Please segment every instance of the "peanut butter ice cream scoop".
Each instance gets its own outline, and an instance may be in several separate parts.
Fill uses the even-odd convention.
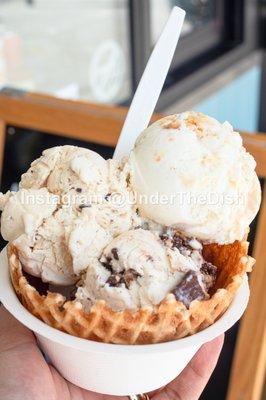
[[[257,213],[259,208],[261,195],[259,181],[255,171],[256,162],[243,146],[241,137],[228,122],[220,123],[216,120],[201,113],[193,112],[187,112],[162,118],[144,130],[138,138],[130,155],[131,173],[131,184],[137,195],[138,205],[142,216],[147,217],[161,224],[174,227],[188,235],[196,237],[205,242],[213,242],[221,244],[231,243],[237,240],[242,240],[249,225]]]

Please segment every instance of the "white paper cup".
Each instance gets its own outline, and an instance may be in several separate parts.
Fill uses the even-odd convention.
[[[211,326],[200,332],[185,338],[165,343],[146,345],[120,345],[100,343],[75,337],[50,327],[29,313],[20,303],[14,291],[10,278],[6,252],[5,248],[0,255],[0,299],[8,311],[18,320],[34,332],[42,349],[56,369],[69,381],[83,388],[104,394],[125,395],[148,392],[163,386],[172,380],[181,372],[201,346],[227,330],[241,317],[247,305],[249,297],[249,291],[248,282],[246,277],[233,302],[229,308],[221,318]]]

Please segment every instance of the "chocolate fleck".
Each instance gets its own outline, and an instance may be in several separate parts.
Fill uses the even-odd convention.
[[[154,260],[154,259],[151,255],[147,255],[146,257],[147,261],[149,261],[153,262]]]
[[[121,275],[117,274],[113,274],[109,276],[106,282],[107,283],[112,287],[116,287],[120,286],[121,282],[122,284],[121,279],[122,279]]]
[[[188,309],[190,304],[193,300],[201,300],[205,299],[205,293],[199,281],[199,277],[197,273],[193,271],[188,271],[182,281],[174,288],[173,293],[175,296],[176,300],[181,301]]]
[[[126,179],[127,186],[128,185],[130,185],[131,179],[130,174],[127,174]]]
[[[162,234],[159,236],[161,240],[165,242],[165,241],[169,239],[169,235],[165,234]]]
[[[77,207],[81,210],[84,208],[90,208],[91,206],[91,204],[81,204]]]
[[[106,260],[105,261],[101,261],[101,263],[106,269],[112,273],[113,273],[113,269],[111,263],[111,259],[110,257],[106,257]]]
[[[109,201],[109,199],[111,195],[111,193],[109,193],[105,196],[105,200],[108,201]]]
[[[118,252],[117,248],[113,248],[112,247],[111,252],[115,260],[119,260]]]
[[[76,188],[76,192],[81,193],[82,192],[82,188]]]
[[[131,283],[136,279],[142,275],[139,273],[134,269],[131,268],[124,272],[123,278],[126,288],[129,289]]]

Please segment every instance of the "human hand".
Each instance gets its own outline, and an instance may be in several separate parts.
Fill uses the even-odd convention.
[[[54,367],[46,363],[36,343],[36,340],[32,332],[22,325],[7,312],[4,308],[0,306],[0,400],[125,400],[126,397],[109,396],[87,391],[78,387],[67,381],[56,371]],[[150,400],[197,400],[208,381],[217,362],[223,343],[223,336],[220,337],[202,346],[188,365],[176,379],[161,389],[150,394]]]

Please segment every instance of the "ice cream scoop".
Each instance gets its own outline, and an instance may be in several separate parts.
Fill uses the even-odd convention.
[[[23,189],[17,192],[7,192],[5,195],[1,194],[0,201],[0,207],[2,211],[1,218],[1,233],[4,239],[8,241],[13,241],[22,234],[26,233],[30,235],[34,233],[34,232],[44,219],[52,215],[52,213],[56,210],[58,203],[57,198],[50,194],[46,188],[42,188],[40,189]]]
[[[22,176],[19,192],[0,195],[0,207],[2,211],[1,224],[1,231],[4,238],[15,244],[24,269],[28,273],[54,285],[70,285],[78,280],[80,275],[88,266],[92,259],[98,259],[101,255],[103,250],[112,239],[123,232],[135,227],[141,223],[141,219],[137,214],[135,205],[128,202],[129,196],[128,178],[129,168],[125,162],[117,163],[111,160],[106,161],[99,155],[89,150],[72,146],[65,146],[47,149],[40,158],[32,163],[31,168]]]
[[[131,184],[137,195],[138,205],[142,215],[166,226],[173,226],[187,235],[196,237],[206,242],[229,243],[243,238],[250,223],[255,216],[259,208],[261,194],[259,182],[255,170],[256,163],[253,158],[244,148],[239,133],[235,132],[228,122],[220,123],[216,120],[201,113],[191,112],[187,112],[163,118],[144,130],[137,140],[130,156],[131,174]]]
[[[35,188],[46,187],[52,193],[60,195],[67,194],[71,191],[75,191],[80,194],[80,193],[96,195],[105,194],[108,192],[108,167],[107,163],[99,154],[88,149],[74,146],[58,146],[44,151],[42,156],[31,164],[30,168],[26,173],[22,175],[20,186],[22,188]]]
[[[78,288],[76,297],[88,310],[97,300],[104,299],[111,308],[118,311],[126,309],[137,309],[141,307],[151,307],[160,303],[170,291],[175,290],[176,299],[186,290],[179,286],[180,282],[190,273],[197,282],[192,282],[194,291],[199,290],[195,298],[200,294],[202,298],[207,298],[207,288],[205,284],[204,275],[201,270],[204,263],[200,248],[192,248],[193,244],[177,239],[177,235],[166,234],[161,237],[151,231],[140,228],[125,232],[113,239],[104,250],[100,260],[95,259],[90,263],[82,286]],[[188,295],[191,290],[187,290],[183,297]]]

